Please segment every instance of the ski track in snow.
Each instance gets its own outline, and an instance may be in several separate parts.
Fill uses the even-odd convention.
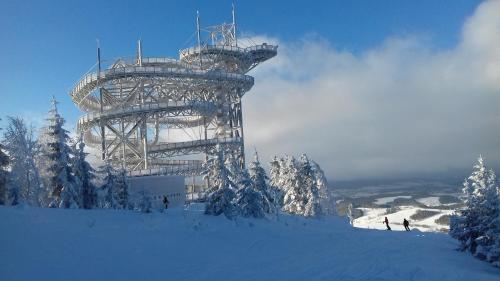
[[[134,280],[301,280],[388,280],[465,281],[500,280],[500,270],[465,253],[454,251],[458,244],[447,235],[438,233],[383,231],[354,228],[350,227],[344,218],[307,219],[283,215],[276,221],[241,219],[230,221],[222,217],[205,216],[196,208],[188,211],[172,209],[162,213],[143,214],[126,211],[43,209],[24,207],[0,207],[2,240],[0,238],[0,279],[8,281],[56,280]]]
[[[355,219],[353,223],[355,227],[373,229],[385,230],[384,217],[387,217],[392,230],[399,231],[404,231],[403,221],[404,217],[410,221],[410,228],[416,228],[422,231],[429,232],[435,232],[444,229],[448,229],[448,226],[438,224],[434,221],[443,215],[450,215],[455,211],[451,210],[446,210],[427,208],[421,208],[410,206],[400,206],[401,210],[390,214],[386,214],[387,210],[386,208],[357,208],[363,211],[363,216]],[[435,211],[439,213],[433,216],[420,220],[414,220],[410,217],[419,210]]]

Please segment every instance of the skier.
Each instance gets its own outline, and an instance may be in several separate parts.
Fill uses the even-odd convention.
[[[410,231],[409,225],[409,221],[405,218],[404,219],[403,224],[405,228],[406,231]]]
[[[389,222],[387,217],[385,217],[385,219],[383,223],[385,223],[387,228],[387,230],[391,230],[390,225],[389,227]]]
[[[167,196],[164,195],[163,198],[163,204],[165,205],[165,209],[168,209],[169,200],[168,200]]]

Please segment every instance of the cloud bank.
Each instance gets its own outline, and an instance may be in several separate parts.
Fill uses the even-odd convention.
[[[465,21],[460,42],[452,49],[436,50],[429,39],[416,36],[389,38],[378,47],[355,54],[348,51],[335,49],[331,43],[318,36],[307,36],[295,42],[283,42],[277,39],[256,36],[251,40],[279,44],[278,56],[258,67],[251,73],[255,78],[255,86],[244,98],[245,137],[248,154],[256,147],[265,158],[273,155],[307,153],[321,165],[330,178],[340,180],[417,177],[424,175],[449,174],[455,176],[470,169],[478,154],[483,154],[488,164],[500,171],[500,1],[490,1],[480,5],[472,16]]]

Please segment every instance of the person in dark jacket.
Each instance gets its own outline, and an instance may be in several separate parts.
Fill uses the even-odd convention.
[[[165,209],[168,209],[169,201],[167,197],[167,196],[164,195],[163,198],[163,204],[165,205]]]
[[[385,223],[387,228],[387,230],[391,230],[390,225],[389,227],[389,222],[387,217],[385,217],[385,219],[383,223]]]
[[[406,231],[410,231],[409,225],[409,221],[405,218],[404,219],[403,224],[405,228]]]

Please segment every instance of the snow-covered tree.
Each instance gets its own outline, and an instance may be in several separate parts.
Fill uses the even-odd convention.
[[[282,188],[283,184],[282,185],[281,164],[284,159],[279,159],[275,155],[272,160],[269,164],[270,168],[269,169],[269,186],[272,193],[273,200],[273,204],[277,207],[281,208],[283,206],[283,202],[284,192]]]
[[[243,187],[239,185],[242,181],[246,180],[243,175],[242,172],[243,168],[241,166],[240,161],[238,157],[234,155],[235,154],[230,152],[228,153],[224,153],[225,158],[224,160],[224,164],[227,169],[228,173],[228,177],[231,182],[235,184],[235,189],[239,189]]]
[[[152,205],[151,196],[147,191],[143,190],[142,190],[138,192],[138,196],[135,205],[134,209],[143,213],[151,213],[152,211]]]
[[[320,166],[316,162],[311,160],[311,165],[316,184],[319,194],[319,201],[322,209],[325,214],[332,215],[337,215],[336,207],[334,199],[330,194],[328,188],[328,183],[324,173]]]
[[[99,204],[101,208],[112,209],[130,209],[129,194],[129,185],[125,169],[115,170],[108,161],[105,165],[100,168],[99,173],[103,175],[103,182],[100,188],[101,192],[105,194],[104,195]]]
[[[224,163],[224,155],[222,150],[219,145],[218,145],[214,156],[210,157],[205,165],[204,177],[209,179],[211,185],[208,187],[206,199],[205,214],[217,216],[223,214],[229,219],[233,219],[237,214],[234,201],[236,196],[235,191],[236,187],[229,177],[229,172]]]
[[[86,160],[87,153],[84,151],[85,145],[81,137],[73,146],[73,156],[72,160],[73,172],[76,180],[77,190],[79,195],[78,198],[78,203],[80,207],[86,209],[90,209],[96,206],[97,202],[97,197],[96,188],[93,182],[95,178],[95,170],[91,166]]]
[[[302,154],[299,161],[299,175],[301,188],[305,194],[306,198],[305,206],[303,215],[307,217],[317,217],[322,215],[323,213],[320,203],[320,194],[318,189],[316,176],[314,171],[308,158],[305,154]]]
[[[280,172],[280,162],[277,156],[274,156],[271,162],[269,162],[269,185],[276,187],[279,187],[281,184],[280,179],[281,181]]]
[[[240,188],[237,192],[236,197],[236,205],[240,214],[245,217],[263,218],[269,212],[270,206],[269,202],[267,199],[250,178],[250,176],[246,170],[242,170],[240,176],[241,180],[240,184]]]
[[[282,179],[282,188],[284,191],[283,207],[282,208],[283,211],[292,214],[303,215],[306,201],[306,195],[301,185],[301,178],[299,172],[299,166],[297,162],[294,157],[287,157],[283,166],[280,166]]]
[[[18,194],[13,197],[17,197],[21,201],[33,205],[38,205],[38,196],[41,182],[38,170],[35,164],[35,156],[37,152],[36,142],[33,135],[33,129],[25,124],[24,120],[18,117],[8,117],[8,125],[4,133],[5,147],[10,157],[10,167],[11,175],[9,183],[9,188],[12,194]]]
[[[498,266],[500,262],[498,260],[500,233],[499,217],[500,209],[500,195],[495,173],[493,171],[486,168],[483,158],[480,156],[476,165],[474,165],[474,169],[470,177],[465,180],[463,190],[465,202],[465,208],[452,217],[450,223],[450,235],[460,241],[460,250],[467,250],[480,259],[487,260]]]
[[[49,112],[46,126],[42,128],[39,139],[40,151],[39,157],[37,163],[43,183],[45,187],[45,193],[41,200],[44,206],[65,208],[76,207],[77,192],[75,190],[75,182],[72,173],[70,163],[70,155],[71,149],[68,144],[69,137],[67,132],[63,127],[65,121],[58,113],[56,100],[53,98],[52,103],[52,107]]]
[[[9,159],[6,153],[3,151],[4,147],[1,143],[0,146],[0,205],[5,205],[7,200],[7,188],[8,172],[7,167],[8,169]]]
[[[251,182],[254,189],[260,192],[263,196],[263,200],[262,205],[264,209],[265,213],[272,214],[277,212],[280,206],[278,201],[280,192],[276,187],[270,186],[267,182],[268,178],[264,169],[261,165],[259,159],[257,151],[255,151],[254,157],[253,161],[249,164],[249,173]]]
[[[122,169],[118,170],[118,175],[116,184],[115,188],[117,201],[118,205],[117,207],[120,209],[130,209],[129,194],[129,184],[126,170]]]
[[[282,210],[288,213],[310,217],[320,217],[323,213],[322,204],[330,204],[327,191],[327,184],[323,172],[317,164],[310,161],[306,155],[302,154],[298,162],[294,157],[286,157],[285,161],[279,165],[280,179],[274,181],[280,184],[280,188],[284,193]]]
[[[106,209],[113,209],[117,208],[118,204],[118,200],[117,200],[115,188],[117,184],[118,180],[118,175],[117,171],[113,168],[109,162],[106,162],[103,166],[99,168],[99,172],[102,176],[102,184],[100,190],[103,195],[99,201],[99,207]]]

